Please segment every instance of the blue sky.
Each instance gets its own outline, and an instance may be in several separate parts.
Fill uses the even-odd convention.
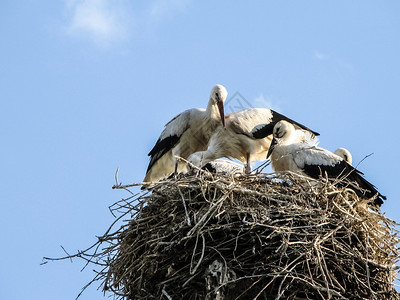
[[[73,299],[93,275],[90,267],[81,273],[83,263],[77,260],[40,265],[43,256],[63,256],[61,245],[70,252],[84,249],[96,240],[95,236],[103,234],[113,219],[107,207],[128,194],[112,189],[115,170],[120,167],[119,180],[125,184],[142,181],[148,162],[147,154],[157,139],[165,123],[178,113],[188,108],[206,106],[211,88],[218,83],[223,84],[231,95],[238,91],[254,107],[269,106],[321,133],[320,146],[332,150],[344,146],[352,152],[355,164],[373,152],[359,167],[388,199],[382,209],[388,216],[400,222],[400,202],[398,198],[399,139],[398,126],[400,67],[400,1],[349,1],[253,1],[251,6],[246,2],[162,0],[142,1],[114,0],[67,0],[41,2],[24,0],[20,1],[2,1],[0,5],[0,119],[2,143],[1,149],[1,201],[0,223],[2,227],[2,280],[1,299]],[[102,299],[102,294],[93,285],[80,299]]]

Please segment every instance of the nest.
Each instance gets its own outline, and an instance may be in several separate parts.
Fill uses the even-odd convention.
[[[92,247],[75,255],[104,267],[93,281],[100,280],[104,290],[124,299],[361,299],[400,299],[393,286],[399,254],[397,247],[399,240],[394,228],[395,223],[369,204],[371,200],[360,200],[351,189],[338,188],[326,180],[310,181],[295,174],[242,176],[237,178],[212,175],[207,172],[198,176],[188,176],[158,183],[152,190],[131,197],[114,204],[112,211],[131,216],[116,232],[109,231]],[[100,251],[100,246],[105,244],[109,246]],[[96,249],[94,253],[89,253],[91,249]]]
[[[127,226],[118,235],[118,250],[109,262],[103,287],[127,299],[400,299],[392,285],[396,275],[395,265],[399,257],[397,246],[398,238],[393,229],[394,223],[378,211],[371,208],[366,200],[360,200],[353,191],[345,188],[338,189],[325,180],[311,182],[293,174],[278,177],[262,175],[233,178],[209,175],[184,177],[156,185],[151,194],[140,198],[138,203],[132,209],[135,213]]]

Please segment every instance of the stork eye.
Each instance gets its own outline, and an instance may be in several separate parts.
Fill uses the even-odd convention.
[[[285,134],[286,133],[281,131],[281,127],[278,127],[275,133],[276,137],[278,138],[282,138]]]

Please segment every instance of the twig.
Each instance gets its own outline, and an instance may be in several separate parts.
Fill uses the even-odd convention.
[[[115,186],[120,186],[120,184],[118,180],[118,175],[119,169],[118,167],[115,173],[115,182],[116,182]]]
[[[367,155],[356,165],[355,169],[357,169],[360,164],[367,158],[373,155],[375,153],[371,153]]]
[[[311,180],[293,173],[277,174],[262,174],[234,177],[212,174],[201,169],[200,176],[188,176],[180,175],[175,179],[167,179],[151,185],[148,190],[133,194],[128,188],[144,184],[121,185],[118,181],[118,168],[115,175],[116,189],[126,189],[131,195],[110,206],[109,210],[117,218],[92,246],[71,255],[62,247],[66,255],[61,258],[44,258],[44,265],[47,261],[80,258],[84,263],[84,267],[94,266],[99,270],[91,282],[84,286],[78,297],[92,282],[99,282],[104,290],[114,294],[117,299],[129,299],[134,295],[135,299],[165,298],[169,299],[211,298],[217,294],[222,297],[228,294],[241,298],[245,293],[247,297],[279,299],[301,297],[306,299],[325,298],[343,299],[350,298],[354,290],[363,298],[379,298],[381,292],[394,293],[392,282],[399,256],[396,246],[399,240],[395,222],[387,218],[378,210],[371,210],[351,189],[337,188],[332,184],[342,183],[341,178],[330,181],[325,179]],[[216,259],[223,263],[223,268],[217,271],[214,280],[205,280],[206,268]]]
[[[182,199],[184,209],[186,217],[186,219],[188,226],[191,226],[191,223],[189,215],[187,209],[184,196],[181,191],[179,187],[177,187],[177,188]]]

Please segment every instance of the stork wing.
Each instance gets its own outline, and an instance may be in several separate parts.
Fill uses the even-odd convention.
[[[339,164],[343,159],[327,150],[319,147],[313,146],[308,145],[304,143],[293,144],[292,154],[295,162],[300,169],[304,169],[306,165],[309,166],[317,165],[318,166],[326,166],[333,167]],[[315,177],[310,174],[310,176],[317,179],[320,174],[319,172]]]
[[[271,110],[264,108],[251,108],[231,113],[225,118],[229,121],[229,125],[233,131],[239,134],[243,134],[253,138],[253,132],[271,122],[273,116],[272,115]]]
[[[377,194],[379,196],[374,200],[374,204],[380,206],[386,198],[377,191],[376,187],[365,179],[362,172],[356,169],[341,158],[327,150],[317,147],[311,147],[298,152],[294,152],[293,156],[296,163],[304,172],[304,173],[313,178],[318,178],[321,176],[331,178],[345,179],[350,182],[355,183],[362,189],[366,191],[364,193],[353,186],[348,186],[352,188],[359,197],[370,198]]]
[[[159,159],[166,153],[174,147],[179,141],[184,132],[189,128],[189,122],[192,109],[183,112],[175,117],[165,125],[165,127],[152,150],[149,152],[150,160],[147,171],[148,172],[158,159]]]
[[[272,110],[269,110],[272,117],[268,120],[264,120],[264,124],[261,124],[255,128],[254,129],[252,133],[252,136],[257,139],[265,138],[266,136],[274,134],[273,133],[273,129],[276,123],[277,123],[282,120],[286,120],[294,125],[296,129],[301,129],[306,130],[312,132],[316,137],[320,134],[314,131],[313,131],[307,127],[279,113]]]

